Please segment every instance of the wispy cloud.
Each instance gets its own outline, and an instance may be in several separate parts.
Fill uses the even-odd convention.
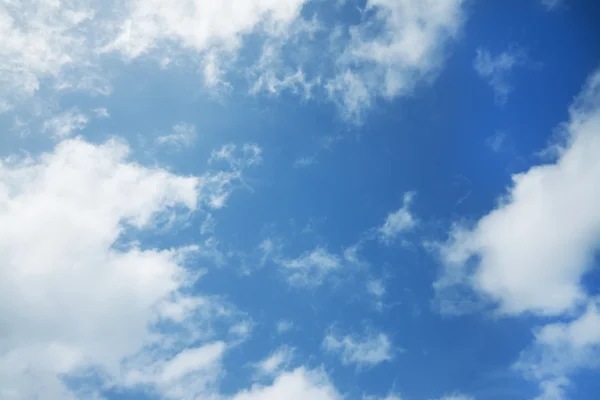
[[[474,67],[479,76],[485,80],[490,85],[494,92],[496,104],[503,105],[507,102],[509,94],[514,90],[510,82],[510,75],[514,68],[524,65],[526,61],[525,53],[521,49],[513,48],[495,55],[492,54],[489,50],[481,48],[477,50],[474,62]]]
[[[394,354],[391,341],[386,334],[372,331],[368,331],[363,335],[351,335],[339,336],[331,332],[326,336],[323,342],[323,348],[330,353],[337,354],[340,358],[342,363],[348,365],[355,365],[358,367],[372,367],[383,362],[393,360]]]
[[[258,378],[267,377],[273,377],[289,367],[289,366],[292,361],[294,353],[294,349],[286,346],[282,346],[264,359],[252,365]]]
[[[197,135],[196,131],[196,127],[192,124],[181,122],[174,125],[172,129],[172,133],[165,135],[158,136],[155,140],[155,143],[160,146],[167,146],[175,149],[179,149],[186,148],[192,146],[195,140]]]
[[[77,109],[74,108],[67,111],[65,111],[45,121],[42,127],[42,131],[49,134],[56,139],[63,139],[71,135],[77,131],[83,130],[86,126],[88,122],[88,117]]]
[[[339,270],[342,266],[342,261],[339,256],[331,253],[322,247],[317,247],[312,251],[303,253],[296,258],[286,259],[283,258],[277,261],[281,266],[289,282],[296,285],[315,286],[322,284],[325,278],[330,274]]]
[[[410,207],[413,201],[415,194],[414,192],[407,192],[404,196],[402,207],[395,211],[388,214],[384,223],[378,229],[380,239],[385,243],[390,243],[400,234],[414,229],[417,224],[417,220],[410,210]]]

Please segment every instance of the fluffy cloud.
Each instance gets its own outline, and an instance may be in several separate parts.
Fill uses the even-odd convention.
[[[533,345],[522,353],[520,358],[514,367],[525,374],[525,376],[540,383],[541,394],[538,400],[554,400],[567,399],[566,390],[569,384],[569,375],[580,368],[600,368],[600,314],[597,301],[591,301],[586,310],[581,316],[568,322],[557,322],[546,325],[536,331]]]
[[[339,336],[333,333],[329,333],[325,338],[323,342],[324,349],[340,356],[341,360],[344,365],[355,365],[359,367],[372,367],[383,362],[392,360],[394,356],[391,341],[385,333],[369,332],[364,335],[360,335],[350,336],[352,335]]]
[[[409,209],[414,197],[414,192],[407,192],[404,196],[404,202],[402,207],[395,211],[388,214],[384,223],[378,230],[381,240],[385,243],[389,243],[395,239],[400,233],[408,231],[414,228],[418,222]]]
[[[349,43],[345,45],[337,64],[339,73],[326,84],[330,95],[341,107],[348,118],[360,119],[365,109],[369,108],[377,98],[391,99],[411,93],[418,82],[430,79],[440,68],[443,63],[446,44],[457,35],[463,20],[463,0],[368,0],[364,9],[367,16],[361,24],[351,27],[349,31]]]
[[[286,34],[288,29],[300,16],[305,0],[233,0],[210,2],[199,0],[179,0],[175,1],[161,0],[144,1],[140,0],[129,0],[126,4],[125,15],[119,23],[118,32],[115,39],[102,50],[107,51],[118,51],[128,58],[135,58],[154,50],[160,50],[164,65],[170,63],[172,55],[182,49],[198,55],[203,66],[205,81],[210,87],[222,83],[224,73],[222,64],[227,62],[222,55],[235,58],[236,53],[242,46],[246,36],[257,33],[267,37],[275,37]]]
[[[306,399],[317,400],[340,400],[343,398],[337,391],[323,371],[317,370],[309,370],[301,367],[289,372],[283,373],[276,378],[272,385],[268,386],[255,385],[250,389],[239,393],[232,398],[232,400],[277,400],[281,399],[294,400],[302,400]]]
[[[586,300],[587,295],[580,281],[592,264],[593,256],[600,246],[600,210],[595,199],[600,198],[600,159],[597,155],[600,151],[600,72],[596,72],[589,79],[584,89],[570,110],[570,121],[562,126],[565,142],[551,149],[558,155],[555,162],[532,167],[527,171],[513,176],[513,183],[496,208],[482,218],[471,228],[456,225],[448,242],[440,250],[446,265],[442,277],[434,284],[439,294],[456,285],[465,285],[498,304],[500,313],[517,314],[527,311],[545,315],[556,315],[564,313]]]
[[[0,162],[0,260],[0,326],[11,328],[0,331],[0,377],[1,397],[19,399],[42,396],[49,399],[67,399],[77,397],[61,379],[93,369],[118,384],[153,384],[159,391],[178,399],[182,385],[197,391],[214,381],[225,343],[217,342],[196,348],[184,348],[210,335],[212,319],[234,316],[229,307],[214,299],[188,294],[188,286],[195,281],[200,272],[186,268],[187,260],[199,251],[198,245],[165,249],[145,246],[124,237],[135,237],[137,232],[148,231],[180,211],[194,211],[200,204],[211,203],[209,185],[221,176],[217,173],[207,173],[199,177],[178,176],[160,168],[147,168],[128,160],[128,145],[115,140],[97,145],[74,139],[60,142],[53,151],[31,159],[9,158]],[[165,324],[176,328],[176,333],[163,334],[159,328]]]
[[[509,76],[512,70],[516,67],[523,64],[526,60],[524,53],[520,50],[516,49],[511,49],[493,56],[487,49],[477,49],[476,56],[474,62],[474,67],[479,76],[486,81],[490,85],[494,92],[496,103],[502,105],[506,103],[509,95],[513,89],[509,82]]]

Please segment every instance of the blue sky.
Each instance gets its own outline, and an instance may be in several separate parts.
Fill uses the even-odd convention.
[[[592,400],[600,390],[600,257],[600,40],[600,7],[595,1],[573,0],[480,1],[472,0],[209,0],[5,1],[0,2],[0,201],[0,399],[211,400],[498,400]]]

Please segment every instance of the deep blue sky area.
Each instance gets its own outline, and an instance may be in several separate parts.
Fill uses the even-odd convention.
[[[0,399],[211,400],[505,400],[596,400],[600,391],[599,206],[595,205],[600,179],[600,2],[591,0],[399,0],[165,1],[115,1],[101,12],[93,2],[54,5],[44,1],[0,2],[0,83],[0,227],[0,298],[0,356]]]

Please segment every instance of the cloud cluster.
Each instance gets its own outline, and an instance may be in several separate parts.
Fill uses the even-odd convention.
[[[77,397],[63,381],[62,376],[77,376],[91,369],[110,380],[124,385],[151,384],[175,399],[183,378],[193,376],[193,385],[214,382],[216,365],[226,347],[225,343],[217,342],[196,348],[185,348],[192,342],[210,335],[209,321],[233,316],[231,308],[218,300],[189,293],[188,288],[202,272],[186,267],[199,250],[198,246],[167,248],[142,246],[128,237],[135,237],[136,232],[148,232],[175,213],[193,211],[205,203],[212,204],[210,184],[220,177],[219,173],[208,173],[199,177],[179,176],[157,167],[149,168],[128,160],[128,145],[117,140],[95,145],[79,139],[61,141],[53,151],[34,158],[7,158],[0,163],[0,221],[4,227],[0,236],[0,324],[3,328],[0,337],[0,382],[2,397],[19,399],[35,397],[42,393],[48,399],[65,399]],[[177,334],[163,335],[160,328],[165,325],[177,326]],[[221,197],[228,190],[226,185],[217,185]]]
[[[532,167],[527,171],[513,176],[513,184],[499,201],[497,207],[484,216],[471,227],[456,224],[449,241],[440,249],[445,265],[444,272],[435,285],[438,295],[444,297],[448,290],[459,285],[469,287],[495,305],[499,313],[513,315],[532,313],[545,316],[568,316],[587,305],[587,315],[594,315],[595,307],[590,305],[591,299],[581,281],[593,264],[594,257],[600,246],[600,211],[595,200],[600,197],[600,159],[596,156],[600,151],[600,70],[590,76],[586,85],[570,110],[570,120],[562,126],[563,141],[552,148],[557,157],[555,162]],[[565,330],[549,324],[537,336],[537,342],[552,338],[563,345],[533,345],[551,355],[540,361],[544,363],[560,356],[556,351],[573,350],[577,347],[578,334],[556,333]],[[546,391],[558,391],[557,385],[547,385]],[[584,362],[573,362],[571,367],[588,365]]]
[[[419,82],[430,80],[438,72],[444,61],[446,45],[457,36],[463,21],[463,0],[370,0],[366,3],[363,19],[360,24],[349,28],[349,41],[342,46],[343,50],[336,63],[338,74],[326,84],[330,96],[342,109],[347,118],[361,120],[365,110],[371,107],[376,99],[381,98],[388,100],[410,94]]]
[[[148,56],[164,68],[191,65],[200,72],[207,87],[231,88],[229,74],[248,79],[248,90],[252,95],[264,92],[274,95],[288,90],[310,100],[318,92],[338,104],[344,116],[358,122],[378,98],[389,100],[410,94],[418,83],[430,81],[443,65],[447,46],[457,35],[464,19],[463,0],[422,1],[412,0],[369,0],[363,12],[363,19],[356,25],[328,30],[319,22],[320,15],[303,15],[309,0],[239,0],[214,1],[192,0],[111,1],[101,4],[84,0],[65,2],[50,0],[29,0],[21,2],[6,2],[0,5],[0,33],[3,38],[0,48],[0,90],[5,96],[0,105],[0,111],[7,110],[45,87],[52,90],[82,89],[108,95],[111,91],[109,66],[115,66],[113,54],[120,55],[127,63]],[[249,45],[258,57],[238,57]],[[321,60],[317,64],[313,57],[318,53]]]

